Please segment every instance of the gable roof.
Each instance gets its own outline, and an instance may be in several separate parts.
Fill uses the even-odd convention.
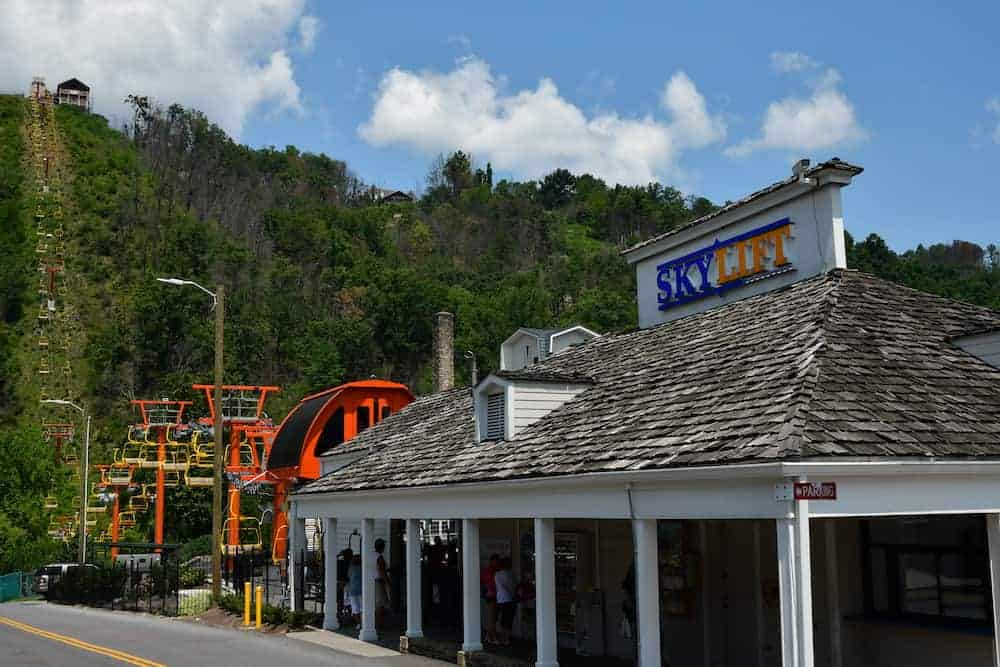
[[[90,87],[85,84],[75,77],[60,83],[57,87],[57,91],[64,88],[75,90],[90,91]]]
[[[354,446],[372,438],[373,453],[302,488],[302,493],[385,488],[700,465],[825,458],[920,457],[1000,457],[1000,372],[950,343],[952,337],[1000,325],[1000,313],[923,293],[854,271],[839,270],[655,327],[596,338],[525,370],[592,377],[595,384],[505,442],[476,444],[468,389],[424,398],[355,439]]]

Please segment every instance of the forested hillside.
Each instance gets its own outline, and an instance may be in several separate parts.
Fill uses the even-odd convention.
[[[304,394],[348,380],[377,376],[400,380],[420,392],[429,391],[432,314],[442,309],[456,312],[456,349],[474,351],[484,372],[496,367],[499,343],[519,326],[548,326],[578,321],[601,332],[635,326],[634,276],[619,253],[629,242],[672,228],[714,208],[706,198],[686,197],[670,186],[622,187],[559,169],[538,182],[494,182],[491,168],[458,151],[431,164],[425,192],[412,204],[382,204],[344,162],[295,149],[253,149],[236,144],[201,114],[176,106],[152,110],[143,98],[133,98],[135,117],[125,132],[110,128],[103,118],[63,106],[55,114],[67,153],[67,299],[79,313],[83,341],[73,353],[79,397],[95,415],[95,461],[104,460],[122,438],[133,398],[195,398],[190,384],[211,381],[213,333],[209,299],[200,291],[162,285],[156,277],[179,277],[227,287],[225,358],[227,383],[278,384],[284,389],[270,407],[278,419]],[[23,99],[0,97],[0,313],[0,410],[6,430],[0,437],[0,456],[21,462],[43,451],[29,402],[37,397],[12,385],[32,372],[25,364],[25,320],[38,305],[25,275],[34,263],[27,212],[33,205],[21,168]],[[895,254],[875,235],[849,246],[849,264],[928,291],[1000,308],[1000,258],[997,250],[960,242]],[[0,488],[0,551],[6,526],[31,516],[4,506],[4,498],[31,493],[33,477],[21,476],[18,490]],[[41,486],[25,507],[36,508],[45,486]],[[459,364],[459,382],[468,382],[469,369]],[[51,469],[36,473],[51,480]]]

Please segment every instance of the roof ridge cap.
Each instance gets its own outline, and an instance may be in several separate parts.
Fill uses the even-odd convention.
[[[798,455],[802,456],[803,430],[805,418],[803,411],[810,406],[819,385],[820,369],[822,362],[821,352],[828,344],[826,325],[831,314],[839,303],[836,292],[841,283],[842,275],[831,272],[832,281],[816,308],[817,338],[814,344],[810,346],[808,368],[801,378],[785,413],[784,423],[779,431],[781,443],[774,443],[785,449],[795,445]]]

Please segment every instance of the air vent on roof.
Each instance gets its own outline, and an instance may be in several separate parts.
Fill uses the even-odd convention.
[[[503,440],[505,437],[505,394],[502,392],[492,394],[488,395],[486,409],[486,427],[485,440]]]

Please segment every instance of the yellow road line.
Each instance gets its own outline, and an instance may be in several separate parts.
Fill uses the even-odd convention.
[[[0,623],[22,631],[84,650],[99,654],[138,667],[166,667],[166,665],[152,661],[114,649],[93,644],[75,638],[45,630],[8,618],[0,616]]]

